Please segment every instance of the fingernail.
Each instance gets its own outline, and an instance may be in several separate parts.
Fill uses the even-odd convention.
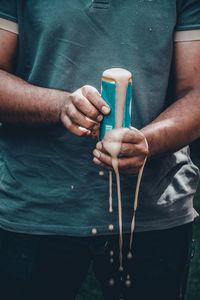
[[[100,152],[96,150],[94,150],[94,155],[98,158],[100,158]]]
[[[97,121],[101,122],[103,120],[103,116],[101,115],[100,114],[97,118]]]
[[[88,136],[91,134],[91,131],[81,126],[79,126],[79,129],[83,132]]]
[[[102,143],[97,143],[96,147],[98,150],[102,150]]]
[[[89,131],[85,128],[81,126],[79,126],[79,129],[82,131],[86,132]]]
[[[106,114],[110,112],[110,108],[109,108],[105,106],[102,107],[102,112]]]

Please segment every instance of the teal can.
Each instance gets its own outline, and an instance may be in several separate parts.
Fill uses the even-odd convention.
[[[99,139],[102,140],[107,131],[109,131],[115,128],[115,123],[116,103],[116,85],[115,81],[109,78],[102,77],[101,92],[101,96],[111,108],[111,111],[109,115],[105,116],[104,117],[100,127]],[[131,120],[132,100],[132,78],[130,78],[128,82],[128,85],[126,95],[124,110],[124,114],[122,127],[127,128],[129,128],[131,124]]]

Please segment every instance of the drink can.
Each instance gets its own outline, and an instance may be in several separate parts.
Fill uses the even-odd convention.
[[[109,115],[104,116],[103,120],[100,127],[99,139],[102,140],[107,131],[109,131],[115,128],[115,122],[116,102],[116,84],[114,80],[109,78],[102,77],[101,88],[101,96],[111,108],[111,111]],[[130,78],[128,82],[128,85],[126,95],[124,111],[124,114],[122,127],[127,128],[129,128],[131,124],[131,120],[132,100],[132,78]]]

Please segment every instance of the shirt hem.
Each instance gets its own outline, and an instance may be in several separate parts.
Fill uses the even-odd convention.
[[[0,14],[0,29],[2,29],[13,33],[18,34],[18,25],[17,23],[7,19],[3,18],[2,19]]]
[[[16,223],[9,222],[4,220],[0,220],[0,228],[4,230],[19,233],[25,234],[40,235],[52,235],[73,236],[82,237],[95,236],[92,234],[92,230],[94,227],[97,231],[96,236],[115,235],[119,234],[118,228],[113,231],[109,231],[107,226],[101,226],[95,225],[84,227],[76,227],[56,225],[42,225],[32,226]],[[192,222],[199,215],[195,210],[192,213],[182,216],[175,221],[173,220],[166,220],[166,219],[161,222],[149,221],[147,226],[147,222],[142,224],[143,223],[136,223],[136,227],[135,232],[139,232],[154,231],[168,229],[176,227]],[[124,224],[123,233],[130,233],[130,224]]]
[[[199,41],[200,39],[200,29],[196,29],[198,30],[192,30],[180,31],[176,31],[174,34],[174,42],[182,42],[195,41]]]
[[[169,221],[166,225],[166,219],[164,223],[152,221],[154,222],[148,222],[148,229],[147,226],[144,224],[138,224],[135,231],[138,232],[142,232],[159,230],[163,230],[172,228],[187,224],[188,223],[193,222],[199,215],[194,209],[194,212],[193,212],[188,215],[180,217],[177,221],[177,218],[176,221]]]

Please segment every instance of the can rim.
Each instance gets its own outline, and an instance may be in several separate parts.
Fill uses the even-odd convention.
[[[103,75],[102,80],[103,81],[107,81],[108,82],[115,83],[115,80],[110,78],[104,77]],[[132,86],[132,78],[130,77],[128,81],[129,83],[130,81]]]

